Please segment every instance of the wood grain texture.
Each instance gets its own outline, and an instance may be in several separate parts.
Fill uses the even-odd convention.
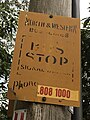
[[[67,16],[71,16],[72,12],[72,4],[71,0],[31,0],[29,10],[30,11],[42,13],[45,13],[55,15]]]

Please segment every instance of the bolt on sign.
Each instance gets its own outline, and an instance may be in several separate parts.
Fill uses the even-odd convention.
[[[79,99],[80,93],[80,20],[76,18],[72,18],[60,16],[54,16],[45,14],[29,12],[21,12],[20,15],[19,20],[19,24],[16,41],[12,65],[10,76],[8,95],[9,100],[10,99],[14,99],[26,101],[40,102],[43,103],[55,104],[60,105],[75,106],[79,107],[80,103],[80,97]]]
[[[26,116],[27,110],[16,110],[15,112],[14,110],[13,120],[26,120]]]

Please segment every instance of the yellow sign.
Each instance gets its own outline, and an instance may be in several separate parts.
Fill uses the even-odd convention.
[[[11,71],[10,78],[8,95],[9,99],[15,99],[27,101],[43,102],[51,104],[65,105],[72,106],[79,106],[79,102],[80,86],[80,21],[79,19],[60,16],[50,16],[45,14],[29,12],[21,12],[20,15],[19,22],[19,26],[16,41],[15,49],[14,54]],[[46,93],[40,94],[39,90],[40,91],[42,87],[48,91],[46,96]],[[48,95],[51,94],[50,91],[51,89],[52,95]],[[43,99],[44,98],[47,100],[43,101]],[[65,98],[64,96],[65,93]]]

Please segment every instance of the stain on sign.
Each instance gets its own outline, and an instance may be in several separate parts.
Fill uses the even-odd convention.
[[[73,106],[79,106],[80,87],[80,20],[76,18],[72,18],[60,16],[53,16],[52,18],[45,14],[29,12],[21,12],[20,15],[19,20],[19,24],[16,41],[12,65],[10,76],[8,95],[9,99],[15,99],[27,101],[43,102],[53,104]],[[46,100],[44,101],[42,100],[43,96]]]

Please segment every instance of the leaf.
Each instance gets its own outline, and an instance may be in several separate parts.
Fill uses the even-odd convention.
[[[83,26],[84,28],[87,27],[88,24],[89,26],[90,18],[89,16],[84,22]]]

